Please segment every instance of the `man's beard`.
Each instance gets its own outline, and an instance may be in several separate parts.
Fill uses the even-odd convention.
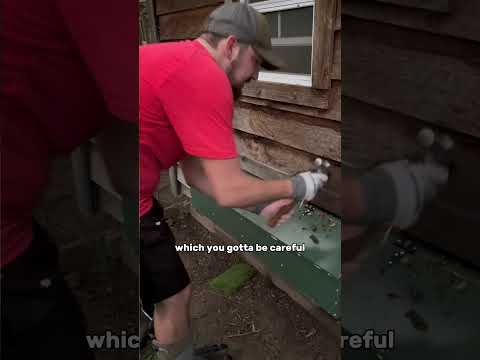
[[[239,85],[234,85],[234,78],[233,73],[236,68],[238,64],[238,60],[234,60],[231,65],[231,67],[227,73],[227,75],[231,84],[234,102],[238,100],[242,94],[243,83]]]

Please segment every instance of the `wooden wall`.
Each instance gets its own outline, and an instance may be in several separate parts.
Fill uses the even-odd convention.
[[[477,230],[480,219],[480,188],[480,171],[477,166],[480,161],[480,43],[479,2],[458,0],[443,1],[395,0],[359,1],[345,0],[343,6],[343,74],[348,79],[343,88],[343,107],[342,150],[345,164],[365,169],[379,161],[402,157],[416,150],[415,135],[420,128],[429,126],[438,131],[450,134],[457,144],[453,154],[454,164],[449,187],[425,213],[418,225],[412,229],[411,233],[426,242],[480,266],[480,247]]]
[[[319,156],[330,160],[333,165],[331,179],[326,189],[314,200],[315,204],[335,214],[340,215],[340,201],[339,190],[341,178],[340,164],[341,160],[341,29],[340,0],[315,0],[315,28],[313,40],[313,50],[312,87],[306,87],[255,81],[245,86],[242,95],[235,108],[234,122],[235,134],[244,169],[254,175],[263,178],[282,178],[310,168],[315,158]],[[159,35],[160,41],[166,41],[195,38],[201,30],[210,12],[224,1],[214,0],[177,0],[173,1],[157,0],[156,9],[160,31]]]
[[[221,0],[156,0],[156,13],[158,18],[160,41],[182,40],[195,38],[201,31],[210,13],[217,7],[224,2]]]
[[[234,124],[238,147],[241,154],[245,170],[261,178],[276,178],[288,176],[310,168],[314,159],[318,157],[329,159],[332,164],[330,180],[325,190],[312,202],[325,210],[340,215],[341,149],[341,31],[340,0],[316,0],[315,5],[315,25],[312,56],[313,65],[312,72],[313,87],[278,84],[256,81],[246,85],[235,109]]]

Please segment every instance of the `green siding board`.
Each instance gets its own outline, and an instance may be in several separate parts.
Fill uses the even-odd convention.
[[[312,260],[311,246],[309,245],[304,253],[294,252],[269,252],[257,251],[251,252],[271,270],[292,286],[301,294],[309,298],[320,307],[335,318],[340,318],[340,277],[333,275]],[[202,215],[207,217],[223,230],[240,243],[251,245],[284,245],[289,243],[278,239],[279,233],[272,234],[267,228],[265,224],[261,224],[255,216],[242,210],[219,207],[212,199],[192,189],[192,206]],[[340,225],[337,230],[332,232],[340,239]],[[322,234],[316,233],[320,239]],[[337,260],[340,264],[340,254]],[[321,226],[320,219],[318,217],[319,225]]]

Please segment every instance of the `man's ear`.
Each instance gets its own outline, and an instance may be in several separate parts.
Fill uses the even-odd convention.
[[[227,58],[230,60],[232,60],[235,55],[236,50],[236,46],[238,43],[236,37],[232,35],[231,35],[226,38],[226,42],[225,47]]]

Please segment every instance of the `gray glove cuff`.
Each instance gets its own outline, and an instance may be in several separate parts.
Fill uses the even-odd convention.
[[[383,168],[375,168],[375,169],[367,173],[360,178],[360,182],[365,202],[366,211],[360,219],[358,219],[358,223],[367,225],[392,223],[395,217],[397,205],[396,188],[392,178]]]
[[[305,198],[307,189],[305,181],[301,176],[297,175],[291,179],[293,187],[293,198],[297,200],[302,200]]]

